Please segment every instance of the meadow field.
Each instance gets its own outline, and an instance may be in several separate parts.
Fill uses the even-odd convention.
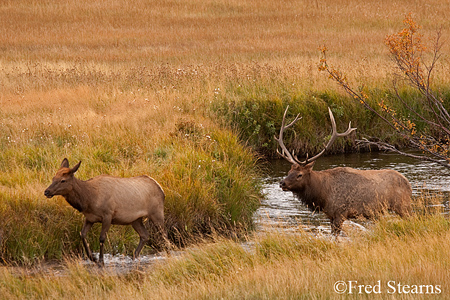
[[[334,298],[333,282],[340,280],[357,280],[368,284],[393,280],[418,284],[440,285],[443,293],[449,294],[448,219],[437,213],[408,220],[376,223],[373,235],[357,237],[350,244],[314,239],[300,232],[295,238],[283,235],[258,237],[252,236],[252,216],[262,196],[259,177],[264,171],[264,158],[275,157],[276,145],[272,136],[277,132],[286,105],[304,118],[296,128],[297,134],[287,133],[288,144],[302,153],[318,151],[329,132],[327,106],[331,107],[341,129],[350,121],[358,128],[357,137],[377,136],[401,145],[403,141],[389,132],[388,127],[348,96],[318,68],[321,45],[328,47],[328,61],[345,72],[350,82],[356,86],[364,84],[370,89],[374,104],[381,99],[396,100],[390,88],[395,69],[384,43],[385,36],[401,30],[403,17],[411,13],[425,37],[432,39],[439,28],[448,41],[450,2],[441,0],[411,1],[342,1],[237,1],[233,0],[123,1],[12,0],[0,2],[0,264],[0,298],[120,298],[129,297],[163,299],[186,298],[265,299]],[[137,271],[124,276],[110,276],[89,270],[78,263],[83,251],[79,237],[83,217],[59,197],[46,199],[43,193],[65,156],[73,164],[82,160],[77,176],[84,180],[103,173],[125,177],[148,174],[160,182],[166,193],[166,225],[171,241],[178,247],[190,247],[201,242],[200,248],[145,273]],[[131,254],[139,240],[132,228],[115,226],[109,232],[106,253]],[[43,274],[30,275],[10,270],[12,266],[34,267],[45,261],[55,261],[65,265],[69,275],[57,278]],[[448,59],[450,43],[443,43],[441,63],[436,67],[434,80],[448,102],[450,65]],[[337,141],[331,152],[359,151],[353,138]],[[256,246],[255,252],[243,251],[236,239],[248,238]],[[99,225],[88,235],[92,249],[98,249]],[[401,92],[412,98],[417,96],[413,90],[403,86]],[[158,251],[158,247],[144,247],[143,254]]]

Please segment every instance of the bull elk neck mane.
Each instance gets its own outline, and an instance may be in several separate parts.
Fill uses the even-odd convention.
[[[275,137],[281,149],[276,152],[292,164],[291,168],[286,178],[280,182],[280,187],[285,191],[290,191],[312,210],[324,212],[330,220],[332,233],[336,235],[340,233],[342,224],[345,219],[362,217],[371,219],[379,216],[388,210],[394,211],[402,217],[410,216],[412,190],[409,181],[397,171],[388,169],[378,170],[359,170],[347,167],[340,167],[319,171],[313,171],[314,162],[327,151],[338,137],[346,137],[357,129],[351,127],[351,121],[348,128],[344,133],[337,133],[336,123],[332,111],[328,107],[332,129],[331,137],[323,150],[311,158],[306,155],[306,159],[302,161],[292,152],[288,150],[283,141],[283,135],[285,130],[293,125],[302,118],[298,115],[286,126],[286,117],[289,105],[284,112],[279,136]]]

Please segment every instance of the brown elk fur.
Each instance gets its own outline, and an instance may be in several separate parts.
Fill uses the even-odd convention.
[[[81,161],[74,167],[70,169],[68,160],[64,159],[51,184],[45,191],[45,196],[50,198],[56,195],[62,195],[69,204],[85,216],[84,224],[80,234],[87,254],[91,260],[95,261],[86,239],[86,235],[94,223],[102,223],[100,238],[100,248],[99,263],[103,265],[103,248],[107,232],[112,224],[125,225],[131,224],[140,237],[140,241],[133,256],[138,256],[145,243],[149,240],[149,234],[143,223],[144,218],[150,219],[167,240],[166,233],[164,227],[164,203],[165,195],[160,185],[151,177],[143,176],[128,178],[122,178],[105,175],[100,175],[86,181],[79,180],[73,176],[78,169]]]
[[[383,170],[361,170],[345,167],[341,167],[320,171],[313,171],[314,161],[304,166],[297,164],[293,164],[286,178],[279,183],[283,190],[291,191],[311,209],[324,212],[330,220],[333,233],[338,234],[345,219],[361,217],[374,218],[387,210],[393,210],[402,217],[408,216],[411,211],[411,199],[412,191],[411,186],[407,179],[397,171],[387,169]]]

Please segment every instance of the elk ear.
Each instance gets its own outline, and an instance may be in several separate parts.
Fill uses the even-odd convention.
[[[72,174],[76,172],[80,166],[81,162],[80,160],[79,163],[75,165],[71,170],[70,168],[70,173]]]
[[[60,168],[69,168],[69,162],[67,158],[64,158],[61,164]]]
[[[308,169],[312,170],[315,163],[315,161],[312,162],[304,166],[305,169]]]

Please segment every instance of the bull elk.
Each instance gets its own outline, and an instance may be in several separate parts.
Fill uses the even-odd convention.
[[[48,199],[60,194],[74,208],[86,217],[80,235],[89,260],[97,262],[92,253],[86,239],[87,233],[95,223],[101,223],[99,264],[103,265],[104,244],[108,230],[112,224],[125,225],[131,224],[140,237],[139,243],[134,253],[134,258],[138,257],[140,252],[145,244],[149,239],[149,234],[143,223],[144,218],[151,220],[158,229],[167,243],[167,234],[164,228],[164,203],[165,195],[161,187],[155,180],[148,176],[143,176],[128,178],[122,178],[106,175],[100,175],[86,181],[80,180],[73,176],[80,166],[81,161],[72,168],[69,167],[69,161],[65,158],[53,179],[51,185],[43,192]]]
[[[330,220],[332,233],[336,235],[340,233],[342,224],[345,219],[362,217],[370,219],[375,218],[388,209],[394,211],[402,217],[408,216],[411,211],[411,202],[412,190],[409,181],[397,171],[388,169],[378,170],[359,170],[347,167],[340,167],[314,172],[313,167],[316,160],[324,154],[338,137],[344,137],[350,135],[357,128],[352,128],[350,123],[348,129],[343,133],[337,133],[335,120],[332,111],[328,108],[332,127],[332,133],[330,139],[321,152],[311,158],[306,157],[306,161],[301,161],[292,153],[288,151],[283,141],[283,134],[286,128],[293,126],[300,118],[298,114],[293,121],[287,125],[284,124],[289,105],[284,112],[279,137],[275,137],[281,149],[280,155],[292,164],[291,168],[286,178],[280,182],[280,187],[285,191],[291,191],[311,210],[324,212]]]

